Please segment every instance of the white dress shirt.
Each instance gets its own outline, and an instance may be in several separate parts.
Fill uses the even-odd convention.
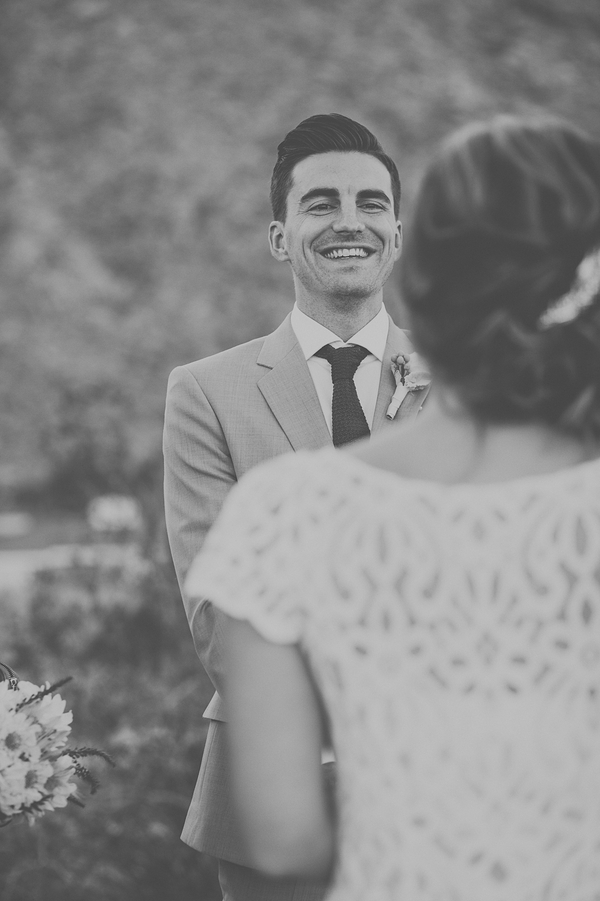
[[[381,370],[389,329],[389,317],[383,304],[376,316],[346,343],[331,331],[302,312],[295,303],[291,315],[291,324],[307,363],[329,431],[332,432],[332,401],[333,387],[330,362],[314,354],[327,343],[337,348],[350,345],[359,345],[366,348],[370,353],[361,362],[354,376],[354,381],[359,399],[369,427],[372,428],[381,374]],[[324,748],[321,755],[322,763],[327,763],[335,760],[335,756],[331,748]]]
[[[332,398],[333,388],[330,363],[325,359],[315,356],[316,351],[329,343],[335,348],[352,345],[362,346],[369,351],[369,355],[362,360],[354,376],[354,381],[359,399],[368,425],[372,428],[381,374],[381,368],[389,331],[389,318],[383,304],[375,317],[346,342],[342,341],[337,335],[299,310],[295,303],[291,316],[291,324],[305,357],[329,431],[332,432]]]

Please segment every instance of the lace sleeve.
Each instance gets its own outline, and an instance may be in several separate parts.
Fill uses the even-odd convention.
[[[293,509],[295,520],[301,495],[302,465],[298,454],[290,454],[257,467],[245,475],[229,494],[220,514],[190,569],[185,585],[186,595],[208,597],[215,605],[232,617],[249,621],[263,637],[276,643],[296,643],[301,635],[304,617],[301,607],[300,550],[290,513]]]

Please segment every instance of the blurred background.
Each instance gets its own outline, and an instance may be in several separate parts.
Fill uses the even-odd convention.
[[[269,256],[266,235],[269,219],[268,186],[279,140],[301,120],[317,112],[340,112],[369,125],[398,164],[404,187],[402,217],[407,228],[420,171],[441,136],[468,120],[499,112],[553,112],[600,133],[600,5],[597,0],[275,0],[1,0],[0,19],[0,657],[31,682],[75,677],[61,692],[75,715],[72,743],[105,748],[119,762],[116,770],[94,767],[104,785],[83,810],[71,806],[39,820],[33,828],[15,821],[0,833],[0,897],[6,901],[217,901],[214,863],[183,845],[178,838],[200,762],[205,734],[201,713],[211,690],[196,660],[168,555],[163,522],[161,436],[166,380],[172,367],[266,333],[281,322],[294,300],[289,272]],[[389,311],[404,324],[395,282],[385,288]]]

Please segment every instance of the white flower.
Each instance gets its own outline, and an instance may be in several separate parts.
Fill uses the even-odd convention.
[[[7,816],[16,812],[19,808],[22,802],[25,791],[25,780],[28,770],[28,763],[17,758],[13,758],[9,763],[0,769],[0,812]]]
[[[0,683],[0,818],[8,819],[22,812],[30,820],[48,810],[65,806],[67,799],[78,787],[68,780],[75,770],[71,757],[61,755],[71,728],[72,713],[64,713],[65,701],[58,695],[49,693],[33,700],[27,700],[50,688],[48,682],[43,687],[22,680],[13,688],[7,681]]]
[[[416,352],[408,355],[397,354],[392,357],[391,367],[396,383],[396,387],[385,416],[392,421],[407,393],[425,388],[431,383],[431,375],[424,361]]]
[[[56,808],[66,806],[68,798],[77,791],[77,784],[70,781],[70,777],[74,775],[75,769],[72,759],[67,755],[63,755],[52,761],[52,772],[45,784],[44,790],[51,795],[52,801],[52,806]]]
[[[39,759],[41,754],[38,742],[41,729],[37,722],[21,711],[11,711],[9,715],[4,716],[0,724],[0,750],[5,754],[29,761]]]
[[[54,693],[49,683],[39,686],[25,681],[0,682],[0,825],[4,825],[17,815],[22,814],[31,822],[48,811],[65,806],[79,788],[70,778],[77,775],[90,783],[93,794],[99,784],[80,763],[81,758],[100,757],[114,767],[114,762],[105,752],[90,748],[67,749],[66,744],[71,728],[72,713],[65,710],[65,702],[60,695]]]
[[[64,747],[71,729],[71,724],[73,716],[71,711],[65,712],[66,701],[58,695],[47,695],[44,697],[30,704],[30,714],[40,726],[42,730],[40,740],[44,746],[49,742],[53,749]]]

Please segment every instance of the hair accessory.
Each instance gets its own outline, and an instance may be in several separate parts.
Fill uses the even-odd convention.
[[[539,317],[538,324],[541,329],[545,329],[554,325],[567,323],[577,318],[581,312],[592,304],[600,290],[600,248],[584,258],[577,269],[574,284],[571,290],[556,301]]]

